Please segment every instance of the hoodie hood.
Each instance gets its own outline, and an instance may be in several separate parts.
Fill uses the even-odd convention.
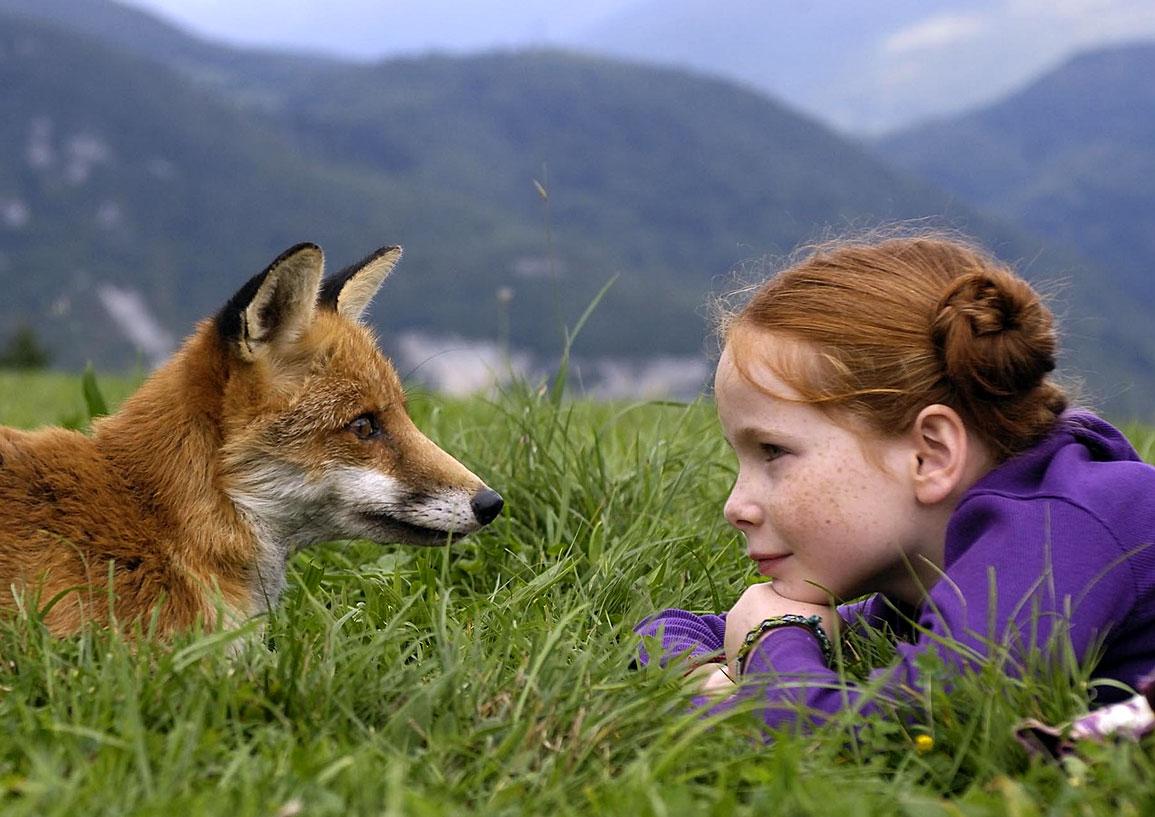
[[[1142,459],[1121,432],[1097,416],[1086,411],[1068,411],[1061,416],[1052,431],[1038,443],[995,467],[983,477],[971,488],[971,492],[994,491],[1020,496],[1057,489],[1064,491],[1070,488],[1069,479],[1084,473],[1080,468],[1070,469],[1073,462],[1105,463],[1130,461],[1139,463]]]
[[[1061,416],[1059,429],[1052,436],[1065,436],[1064,432],[1073,436],[1076,441],[1090,452],[1093,461],[1141,461],[1139,454],[1120,431],[1092,413],[1080,411],[1072,411]]]

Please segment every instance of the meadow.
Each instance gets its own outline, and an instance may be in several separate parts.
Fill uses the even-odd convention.
[[[66,639],[49,638],[34,609],[0,621],[0,815],[439,815],[446,814],[811,815],[1141,815],[1155,813],[1155,755],[1146,744],[1090,745],[1064,764],[1029,758],[1013,738],[1013,725],[1025,716],[1060,723],[1087,709],[1093,673],[1034,673],[1012,681],[994,663],[944,693],[934,684],[921,705],[885,718],[837,720],[811,734],[782,733],[764,742],[753,713],[739,710],[708,721],[688,709],[688,691],[677,670],[630,668],[638,646],[631,627],[646,615],[669,606],[719,612],[757,578],[720,510],[735,470],[706,399],[693,403],[599,404],[558,399],[550,389],[518,386],[493,399],[452,400],[419,392],[411,397],[417,424],[506,496],[505,513],[482,533],[442,548],[416,549],[362,542],[333,543],[294,557],[283,603],[269,616],[233,632],[197,632],[164,644],[97,630]],[[2,374],[0,378],[0,425],[86,424],[88,405],[76,376]],[[132,379],[101,379],[102,390],[112,404],[132,390]],[[1145,457],[1155,455],[1155,431],[1128,427]],[[866,644],[858,661],[886,647]]]

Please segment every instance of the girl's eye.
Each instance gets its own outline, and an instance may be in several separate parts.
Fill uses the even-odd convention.
[[[764,443],[760,446],[764,456],[767,461],[773,461],[788,453],[784,448],[775,444],[768,443]]]
[[[376,416],[370,413],[366,413],[357,417],[353,421],[348,424],[347,429],[355,435],[359,440],[368,440],[381,435],[381,428]]]

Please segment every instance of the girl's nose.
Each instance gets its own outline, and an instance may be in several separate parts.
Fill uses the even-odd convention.
[[[753,500],[743,484],[743,481],[739,477],[724,505],[724,516],[729,523],[740,530],[744,530],[760,525],[762,521],[762,513],[758,504]]]

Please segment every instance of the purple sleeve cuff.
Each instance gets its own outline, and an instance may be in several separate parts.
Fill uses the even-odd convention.
[[[831,672],[826,666],[821,646],[813,634],[802,627],[782,627],[763,636],[746,658],[744,675],[772,673],[778,675],[800,676],[814,674],[827,675]]]
[[[646,619],[634,628],[637,634],[644,637],[660,637],[660,654],[656,656],[662,667],[675,658],[683,658],[694,664],[700,664],[722,657],[724,653],[725,615],[698,615],[681,609],[668,609]],[[639,649],[638,663],[646,665],[653,659],[643,644]]]
[[[746,659],[742,686],[732,701],[753,699],[761,701],[761,718],[769,729],[791,725],[804,730],[822,723],[856,697],[854,691],[842,682],[837,672],[827,667],[821,646],[813,634],[803,627],[784,627],[769,632],[757,643]]]

